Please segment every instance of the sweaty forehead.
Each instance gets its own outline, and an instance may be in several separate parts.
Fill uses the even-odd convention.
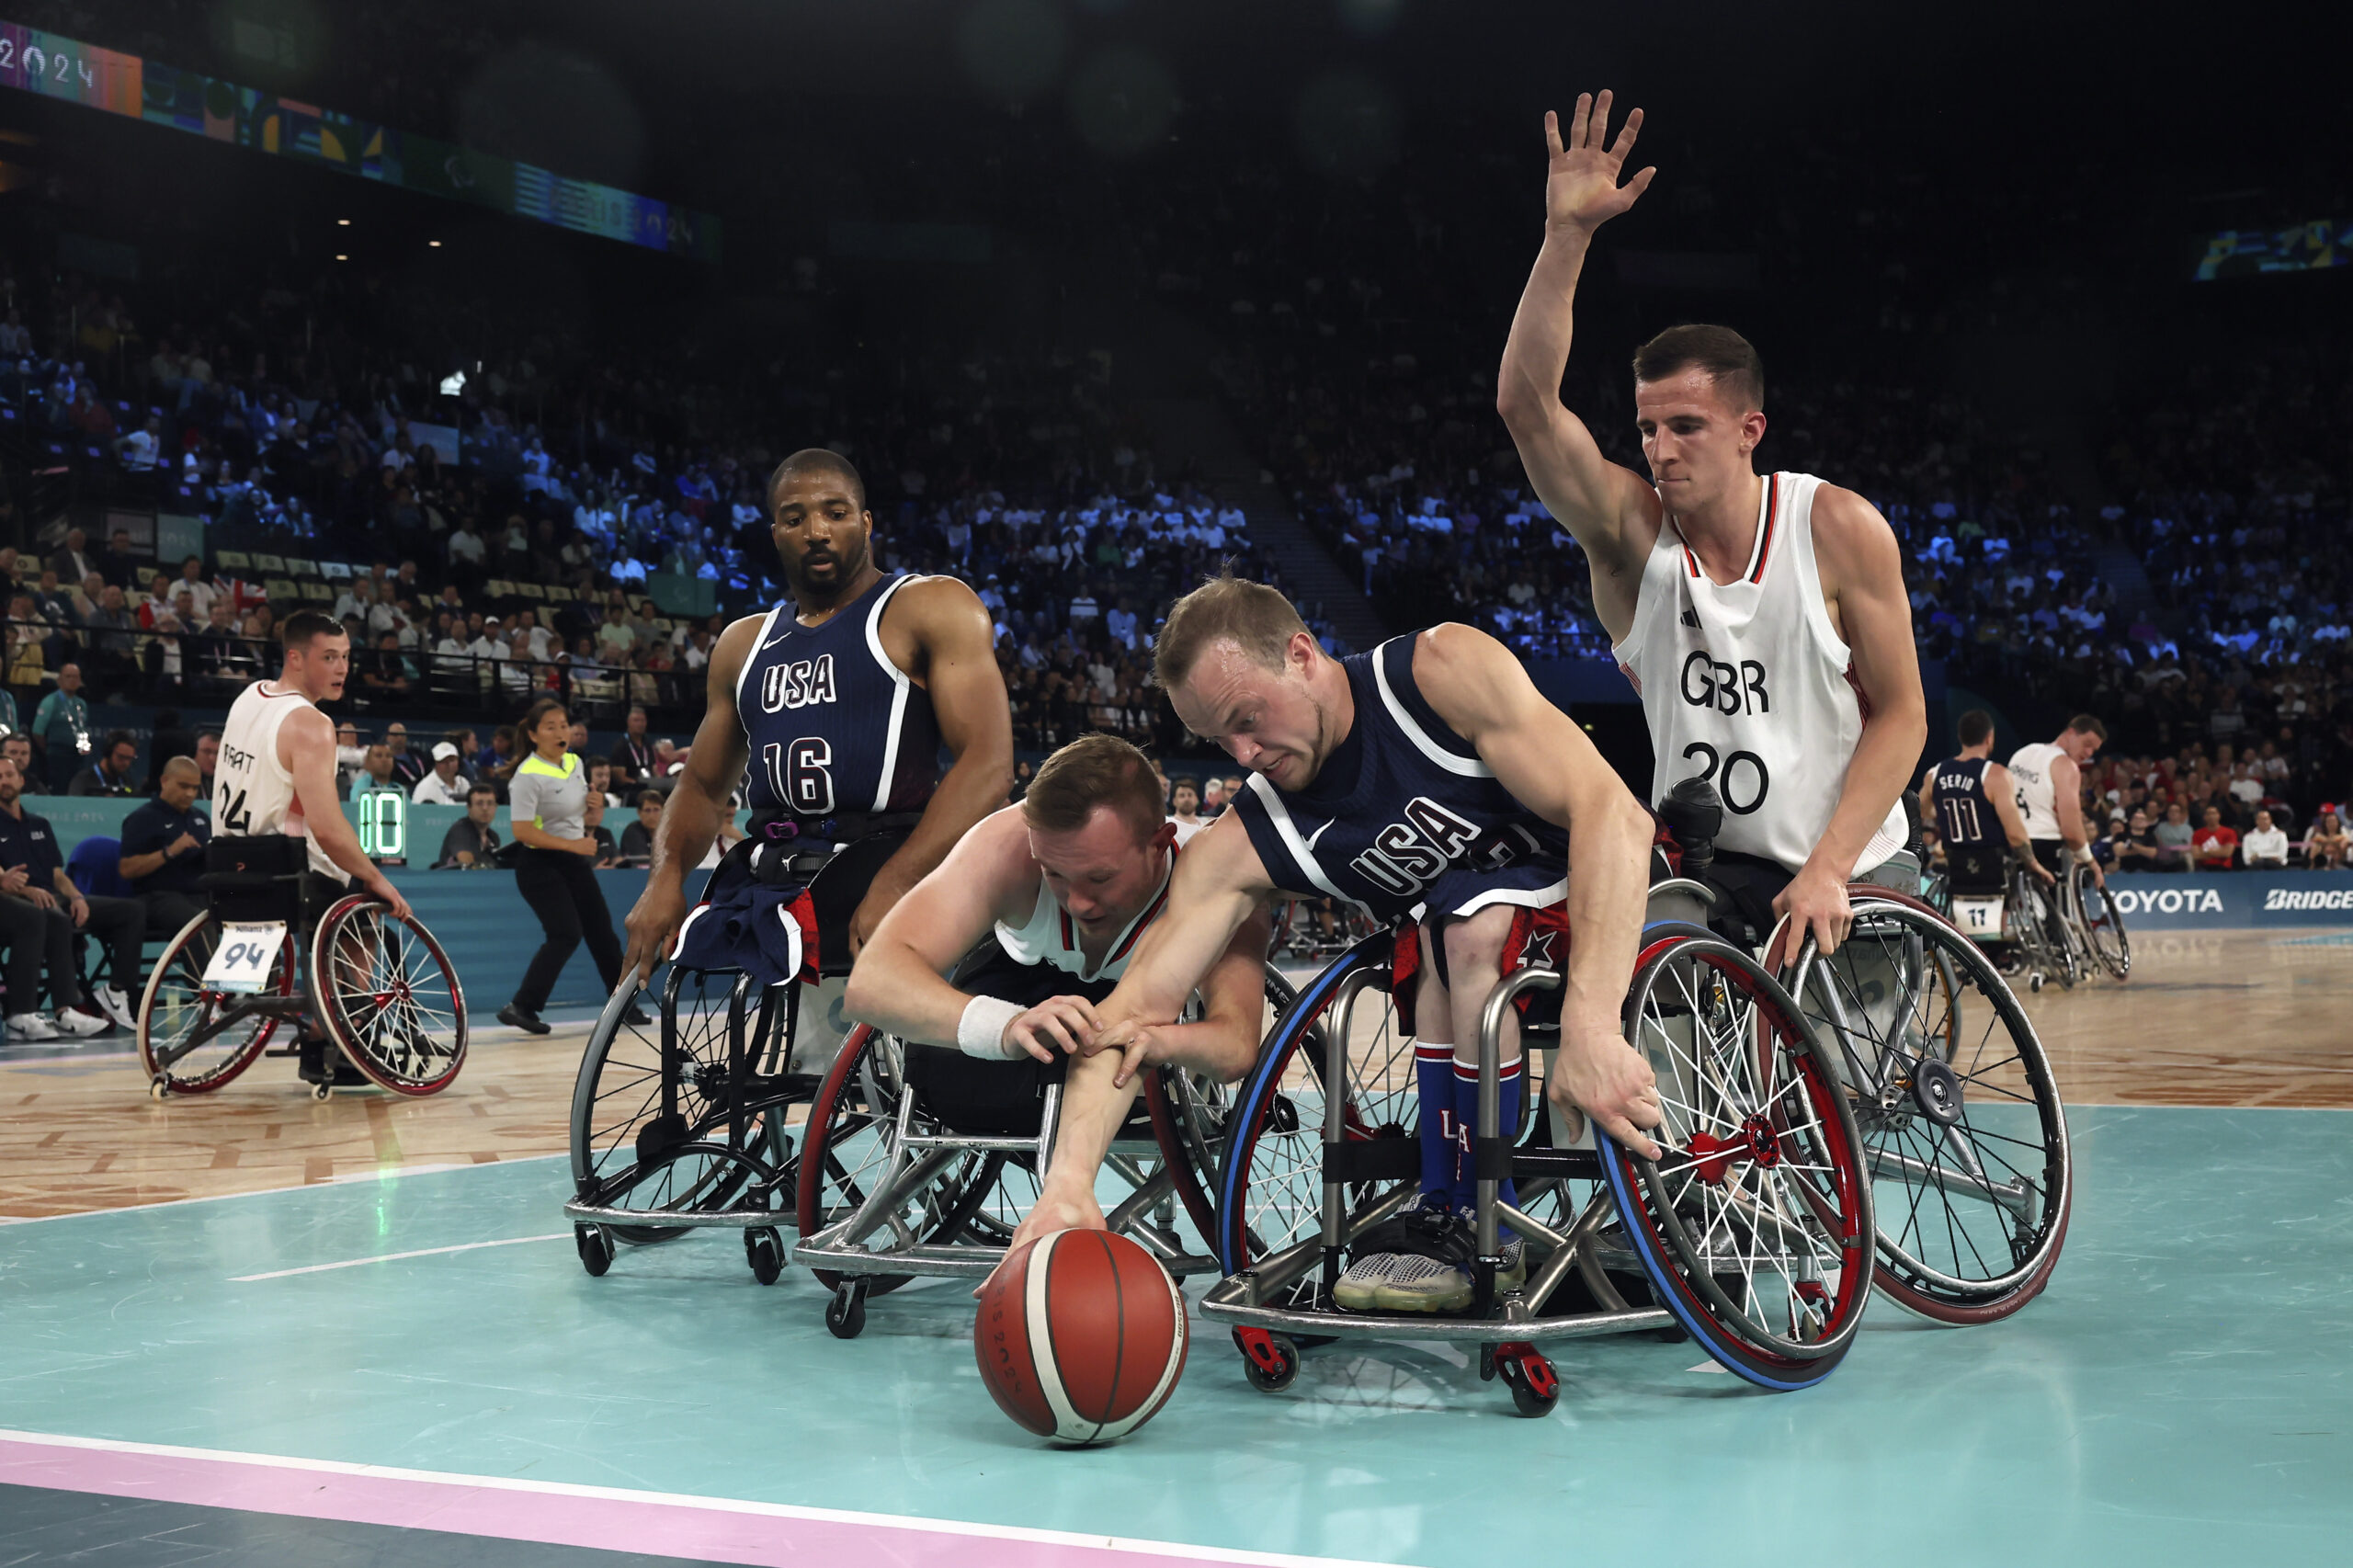
[[[861,505],[846,475],[837,471],[813,468],[784,475],[777,483],[772,496],[774,507],[779,512],[789,509],[838,505],[855,508]]]
[[[1657,381],[1635,382],[1637,417],[1660,421],[1677,416],[1722,417],[1734,412],[1718,389],[1715,378],[1704,369],[1691,366]]]
[[[1278,676],[1253,659],[1232,639],[1218,639],[1202,651],[1181,687],[1181,693],[1199,717],[1221,723],[1241,716],[1246,709],[1262,699]]]

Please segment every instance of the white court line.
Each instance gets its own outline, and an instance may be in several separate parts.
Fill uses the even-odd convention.
[[[11,1217],[0,1216],[0,1228],[142,1212],[163,1208],[222,1202],[315,1189],[320,1187],[459,1170],[493,1169],[503,1166],[570,1157],[564,1153],[507,1158],[485,1163],[460,1162],[383,1167],[351,1172],[323,1182],[259,1188],[248,1191],[217,1194],[44,1216]]]
[[[1142,1558],[1173,1558],[1267,1568],[1398,1568],[1356,1560],[1233,1549],[915,1516],[901,1516],[714,1496],[465,1473],[24,1431],[0,1428],[0,1441],[60,1449],[210,1461],[330,1476],[389,1480],[548,1496],[610,1500],[637,1505],[663,1505],[751,1517],[910,1531],[976,1540],[1099,1549]]]
[[[386,1262],[529,1243],[573,1239],[574,1233],[568,1232],[473,1243],[369,1256],[281,1270],[232,1278],[229,1282],[251,1282],[340,1269]]]

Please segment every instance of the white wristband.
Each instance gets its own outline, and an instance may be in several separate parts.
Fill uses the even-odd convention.
[[[2074,858],[2077,863],[2087,865],[2094,864],[2096,858],[2089,844],[2075,846]]]
[[[1016,1004],[985,995],[975,995],[969,1001],[961,1017],[957,1032],[957,1046],[964,1054],[988,1060],[1006,1060],[1021,1052],[1018,1047],[1008,1049],[1003,1040],[1006,1028],[1026,1009]]]

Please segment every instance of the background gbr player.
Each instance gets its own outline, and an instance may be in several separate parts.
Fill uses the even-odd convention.
[[[1565,134],[1549,114],[1545,240],[1518,309],[1499,375],[1498,404],[1538,494],[1587,552],[1597,611],[1643,701],[1655,755],[1654,801],[1687,777],[1711,779],[1727,805],[1714,876],[1760,933],[1786,913],[1795,939],[1810,928],[1826,952],[1844,937],[1852,920],[1845,883],[1880,869],[1904,849],[1909,826],[1900,802],[1926,741],[1926,717],[1899,551],[1891,528],[1865,498],[1805,474],[1755,472],[1751,456],[1766,433],[1761,362],[1741,335],[1719,325],[1671,327],[1634,356],[1637,421],[1652,480],[1608,461],[1558,394],[1571,344],[1574,290],[1595,230],[1635,203],[1656,170],[1618,182],[1643,119],[1636,109],[1613,145],[1604,149],[1611,95],[1580,96]]]
[[[707,705],[688,765],[663,816],[646,890],[629,916],[623,974],[647,973],[669,953],[698,968],[740,968],[770,983],[793,979],[805,957],[801,926],[790,907],[806,883],[793,861],[878,833],[907,830],[908,836],[874,876],[847,932],[853,955],[898,898],[937,865],[968,829],[1005,801],[1012,768],[1009,703],[995,657],[993,622],[971,587],[949,577],[884,576],[871,559],[872,519],[857,471],[836,453],[813,448],[784,460],[768,484],[772,530],[790,597],[766,614],[738,620],[722,634],[710,661]],[[705,905],[688,921],[682,879],[709,849],[739,779],[754,812],[752,834],[712,875]],[[943,742],[955,760],[943,777],[937,767]]]

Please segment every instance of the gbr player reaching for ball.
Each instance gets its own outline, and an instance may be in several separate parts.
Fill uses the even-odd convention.
[[[1636,202],[1657,171],[1648,167],[1619,184],[1643,116],[1637,108],[1606,148],[1611,94],[1581,95],[1564,132],[1549,112],[1545,240],[1518,309],[1499,372],[1498,405],[1538,495],[1587,553],[1596,609],[1643,701],[1655,755],[1654,801],[1688,777],[1709,778],[1727,806],[1713,877],[1760,934],[1786,915],[1792,945],[1810,931],[1825,953],[1845,939],[1852,922],[1846,884],[1859,878],[1905,885],[1908,821],[1900,802],[1926,742],[1926,713],[1897,540],[1864,497],[1804,473],[1756,473],[1751,458],[1766,432],[1761,362],[1745,339],[1723,326],[1675,326],[1643,346],[1633,359],[1637,419],[1650,479],[1609,461],[1559,394],[1572,338],[1574,292],[1596,231]]]

